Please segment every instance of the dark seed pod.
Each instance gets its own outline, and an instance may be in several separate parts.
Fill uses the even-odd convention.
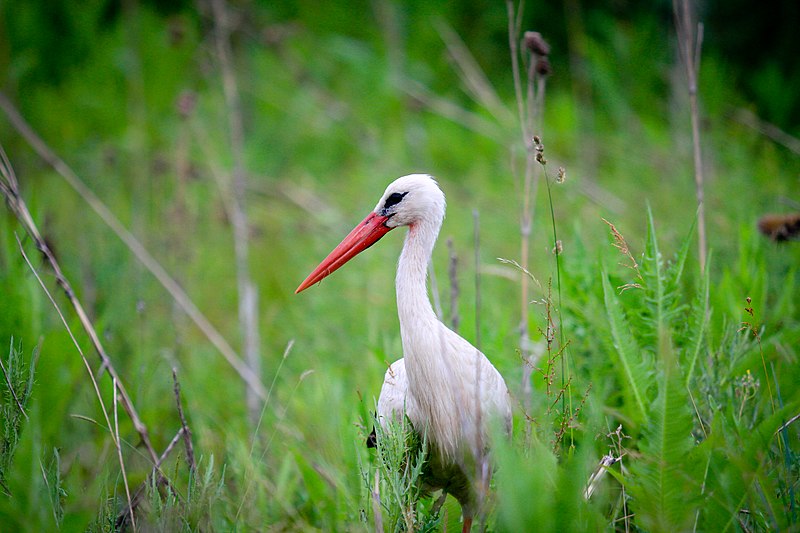
[[[552,72],[552,68],[548,58],[543,56],[538,59],[535,66],[536,73],[542,76],[549,76]]]
[[[539,32],[527,31],[524,34],[523,41],[526,48],[533,53],[540,56],[548,56],[550,52],[550,47]]]

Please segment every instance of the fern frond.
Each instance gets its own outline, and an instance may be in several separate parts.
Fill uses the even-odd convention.
[[[683,273],[691,239],[687,236],[674,262],[669,264],[665,261],[659,247],[656,231],[651,209],[648,204],[648,223],[646,243],[640,271],[642,275],[643,283],[645,306],[642,312],[643,323],[642,336],[655,352],[659,336],[668,330],[674,329],[676,319],[684,310],[684,306],[680,304],[680,281]]]
[[[695,218],[683,242],[674,262],[669,269],[670,273],[670,284],[677,286],[682,276],[684,269],[690,246],[693,241],[693,237],[696,226],[697,219]]]
[[[702,350],[710,317],[709,300],[709,292],[710,278],[709,269],[711,254],[710,250],[706,267],[689,313],[684,334],[684,345],[681,351],[681,362],[684,374],[684,382],[687,387],[693,376],[697,361]]]
[[[605,306],[614,348],[614,353],[624,396],[627,403],[631,404],[633,418],[637,421],[642,421],[646,419],[648,414],[648,391],[652,383],[652,370],[651,365],[632,334],[631,329],[621,303],[610,283],[607,275],[603,273],[603,286]]]
[[[691,434],[693,425],[688,396],[669,338],[664,331],[659,340],[660,366],[658,380],[658,396],[652,407],[648,423],[644,429],[640,446],[642,457],[634,466],[631,490],[634,496],[636,519],[645,529],[655,532],[666,531],[686,531],[690,529],[694,516],[693,506],[689,505],[693,498],[699,497],[705,465],[699,465],[690,459],[690,452],[694,446]]]
[[[667,299],[666,280],[661,253],[659,248],[651,209],[648,204],[648,224],[645,250],[641,268],[644,281],[645,299],[649,305],[653,329],[656,334],[656,340],[659,331],[663,331],[666,325],[666,315]]]

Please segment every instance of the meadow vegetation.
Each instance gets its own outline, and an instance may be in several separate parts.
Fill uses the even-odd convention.
[[[800,242],[776,243],[757,232],[757,219],[766,213],[799,211],[800,161],[796,138],[763,121],[735,82],[730,64],[712,51],[702,56],[698,77],[705,185],[706,262],[699,261],[689,97],[671,18],[639,16],[634,24],[596,9],[564,19],[526,5],[513,44],[531,29],[549,39],[548,19],[571,29],[552,29],[549,71],[527,91],[528,68],[534,59],[522,45],[515,89],[506,5],[431,7],[427,2],[375,2],[357,9],[344,2],[275,5],[215,0],[168,9],[156,2],[90,3],[80,9],[60,6],[70,47],[59,47],[43,24],[46,7],[21,2],[3,43],[0,141],[7,155],[2,179],[6,207],[0,213],[0,422],[0,529],[4,531],[226,531],[287,530],[360,531],[459,530],[459,504],[418,493],[415,481],[424,467],[423,443],[395,427],[370,451],[365,444],[386,365],[402,356],[394,298],[394,270],[402,239],[399,231],[324,281],[325,289],[293,294],[300,281],[371,208],[391,179],[413,172],[433,173],[447,196],[449,210],[433,260],[431,293],[444,320],[480,347],[507,380],[515,406],[513,440],[496,439],[490,510],[482,525],[491,531],[800,531]],[[233,364],[255,347],[260,365],[249,384]],[[777,107],[787,97],[765,80],[758,91]],[[257,298],[243,307],[243,293]]]

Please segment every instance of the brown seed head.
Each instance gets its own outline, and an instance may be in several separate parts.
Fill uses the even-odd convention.
[[[800,239],[800,213],[787,214],[789,215],[779,214],[768,214],[761,217],[758,222],[758,228],[760,232],[776,242],[781,242]]]
[[[547,56],[550,52],[550,47],[539,32],[525,31],[523,39],[525,47],[531,52],[540,56]]]
[[[549,76],[552,72],[552,68],[551,64],[549,60],[546,56],[543,56],[539,58],[538,57],[535,67],[535,72],[541,76]]]

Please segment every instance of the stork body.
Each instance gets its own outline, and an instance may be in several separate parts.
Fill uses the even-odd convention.
[[[407,415],[415,431],[426,434],[430,447],[424,484],[431,490],[442,489],[457,498],[462,506],[465,531],[469,530],[477,502],[475,485],[477,461],[484,457],[488,440],[488,427],[492,420],[499,420],[510,433],[511,411],[507,387],[501,375],[480,351],[439,321],[431,306],[427,291],[427,274],[433,248],[445,215],[445,199],[435,180],[429,175],[414,174],[399,178],[389,185],[373,212],[351,232],[298,288],[299,292],[322,279],[396,227],[405,226],[409,228],[398,264],[396,281],[397,303],[404,358],[393,363],[386,373],[378,402],[378,416],[381,424]]]

